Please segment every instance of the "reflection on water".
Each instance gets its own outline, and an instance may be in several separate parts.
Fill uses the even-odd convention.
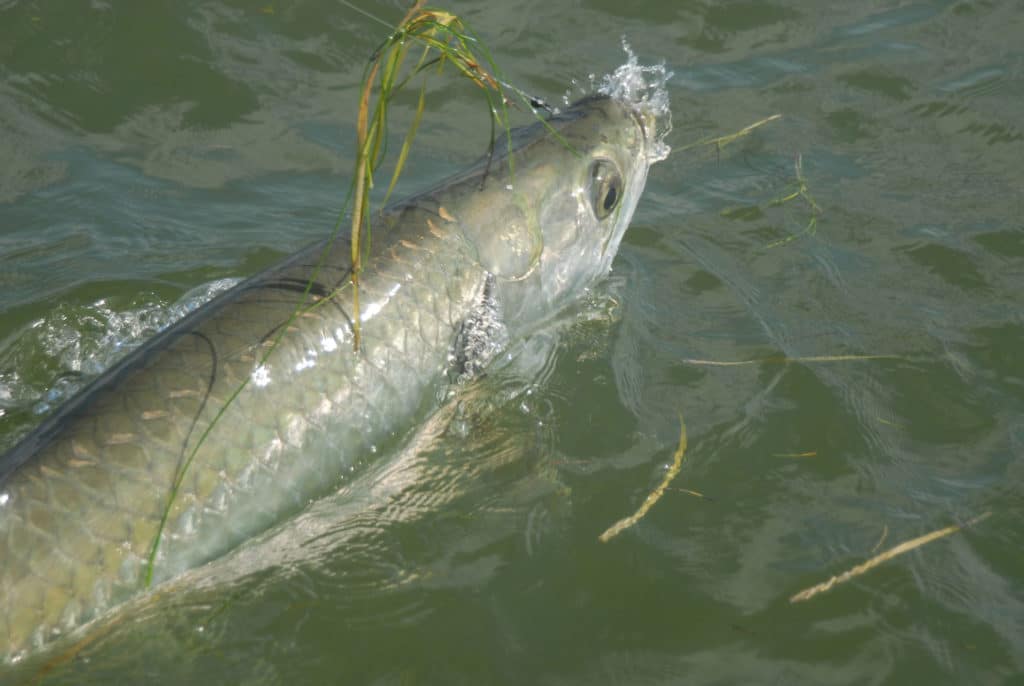
[[[54,668],[43,683],[179,682],[574,683],[1001,683],[1024,671],[1020,483],[1024,406],[1022,126],[1024,16],[1014,4],[957,1],[883,2],[614,3],[598,0],[579,6],[540,2],[453,6],[485,37],[509,81],[550,100],[621,63],[623,33],[643,63],[665,59],[673,112],[672,155],[655,167],[611,275],[585,302],[447,401],[429,424],[413,428],[400,449],[339,493],[187,581],[188,587],[119,616],[71,662]],[[346,187],[357,81],[383,27],[335,2],[177,4],[160,9],[116,1],[60,10],[0,2],[0,285],[0,388],[17,399],[0,394],[2,443],[31,422],[31,408],[60,375],[26,327],[66,320],[72,339],[91,330],[82,315],[103,300],[114,316],[173,302],[193,286],[245,275],[328,230]],[[414,190],[471,160],[484,148],[489,130],[478,95],[439,85],[429,103],[405,190]],[[995,514],[980,525],[912,552],[800,605],[790,595],[853,566],[883,548],[988,511]],[[672,459],[681,411],[689,431],[687,458],[674,485],[706,496],[671,491],[635,526],[605,546],[596,537],[646,498]],[[732,132],[778,112],[782,118],[721,149],[686,145]],[[372,10],[394,20],[405,3],[377,3]],[[778,202],[800,188],[800,176],[820,214],[803,199]],[[862,360],[780,361],[830,356],[885,356]],[[413,102],[399,102],[396,117],[410,117]],[[691,360],[754,363],[716,367]]]

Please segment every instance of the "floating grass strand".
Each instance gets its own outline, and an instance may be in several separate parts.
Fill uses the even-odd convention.
[[[728,145],[748,135],[758,128],[772,122],[782,118],[782,114],[774,114],[747,126],[733,133],[722,136],[712,137],[703,139],[679,148],[677,153],[691,149],[704,146],[715,146],[716,152],[720,154],[723,149]]]
[[[853,361],[862,361],[884,359],[901,359],[900,356],[879,354],[877,355],[845,355],[823,356],[800,356],[796,357],[778,356],[772,356],[747,360],[729,361],[722,361],[687,358],[680,361],[684,363],[702,366],[731,367],[753,365],[768,363],[780,364],[795,363],[819,363]]]
[[[339,0],[341,4],[358,13],[385,26],[389,29],[393,28],[392,25],[373,14],[345,0]]]
[[[679,492],[680,492],[696,497],[713,501],[714,499],[707,496],[704,493],[690,489],[680,488],[668,489]]]
[[[818,594],[826,592],[835,586],[867,572],[885,562],[933,541],[957,532],[966,527],[972,526],[991,516],[991,512],[986,512],[961,525],[953,525],[927,534],[902,543],[879,554],[843,573],[832,577],[828,580],[799,592],[790,598],[791,603],[806,601]]]
[[[886,539],[888,535],[889,530],[887,524],[883,526],[883,530],[881,535],[877,543],[873,547],[870,552],[873,554],[877,550],[879,549]]]
[[[606,543],[626,529],[632,526],[642,519],[647,513],[660,499],[668,488],[670,484],[680,471],[687,446],[687,436],[685,424],[680,414],[680,435],[678,447],[673,457],[673,462],[660,483],[647,497],[635,513],[616,522],[599,536],[599,542]],[[695,495],[704,495],[691,492]]]

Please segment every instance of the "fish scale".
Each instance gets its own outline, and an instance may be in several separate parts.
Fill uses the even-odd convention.
[[[591,97],[550,120],[561,141],[539,125],[518,139],[514,170],[499,157],[379,215],[360,279],[361,347],[353,351],[349,242],[318,243],[212,299],[111,367],[0,459],[0,660],[14,661],[144,591],[148,558],[160,535],[152,572],[154,586],[216,558],[340,486],[352,471],[393,445],[434,408],[448,379],[461,326],[480,307],[488,278],[510,325],[522,333],[607,270],[644,182],[648,164],[646,131],[655,128],[628,106],[606,97]],[[623,175],[612,199],[628,209],[597,219],[590,205],[597,161]],[[567,249],[541,251],[544,241]],[[184,469],[174,500],[171,487]]]
[[[53,439],[42,458],[29,461],[3,485],[9,499],[0,526],[8,532],[2,554],[6,573],[13,570],[13,580],[4,579],[3,591],[6,641],[17,650],[27,639],[16,637],[17,627],[34,626],[36,634],[76,625],[72,600],[86,612],[83,621],[136,590],[177,469],[227,399],[253,370],[253,364],[236,362],[238,351],[251,350],[254,343],[235,333],[242,322],[257,322],[252,331],[268,331],[284,323],[301,300],[301,292],[292,298],[270,297],[279,317],[266,317],[262,288],[250,287],[226,314],[201,320],[195,328],[186,326],[157,359],[115,387],[101,389],[91,407]],[[323,396],[298,387],[286,403],[279,393],[272,406],[260,406],[256,385],[250,382],[218,421],[233,431],[211,433],[186,475],[170,513],[155,569],[157,582],[228,548],[213,531],[197,546],[203,511],[215,488],[226,482],[235,500],[264,488],[283,468],[278,459],[265,460],[254,469],[249,455],[273,453],[275,457],[302,449],[302,435]],[[381,372],[365,359],[377,356],[376,348],[387,345],[387,327],[367,322],[362,356],[337,350],[330,364],[317,365],[317,379],[340,378],[348,382],[361,376],[353,367],[363,368],[376,393],[353,393],[349,403],[372,415],[393,402],[397,389],[381,382]],[[318,318],[298,318],[268,362],[275,375],[275,360],[289,361],[302,356],[325,333]],[[297,489],[293,496],[279,497],[263,509],[268,516],[248,519],[248,535],[260,529],[256,521],[275,519],[284,510],[298,506],[310,489]],[[364,276],[363,300],[372,303],[376,289],[372,274]],[[426,317],[434,308],[423,308],[424,289],[410,289]],[[77,490],[71,509],[62,505],[59,494]],[[250,422],[269,431],[236,430],[236,422]],[[213,355],[217,357],[217,377],[206,393]],[[462,308],[471,307],[472,284],[465,289]],[[431,352],[436,359],[446,354],[439,339]],[[67,546],[55,538],[53,532],[69,532]],[[437,331],[456,326],[452,320],[431,327]],[[435,245],[434,256],[442,260],[448,251]],[[308,250],[311,259],[320,255],[323,245]],[[48,637],[38,634],[28,639],[37,643]],[[255,308],[257,316],[247,320],[246,312]],[[336,254],[349,249],[340,243]]]

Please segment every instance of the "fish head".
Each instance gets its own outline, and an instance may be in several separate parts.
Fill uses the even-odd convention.
[[[491,192],[480,194],[464,215],[463,232],[481,264],[497,278],[497,292],[509,326],[543,320],[608,272],[645,186],[649,166],[667,154],[654,110],[601,94],[588,96],[526,131],[512,155],[493,167],[485,184]]]

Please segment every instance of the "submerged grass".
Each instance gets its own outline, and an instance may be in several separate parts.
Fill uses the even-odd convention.
[[[417,0],[373,54],[365,68],[358,108],[355,171],[348,195],[323,252],[302,296],[302,302],[277,331],[259,359],[258,366],[265,365],[295,320],[307,312],[341,295],[340,291],[352,288],[352,306],[353,352],[358,353],[361,340],[361,321],[359,301],[360,278],[371,235],[370,193],[374,187],[376,175],[386,156],[389,106],[396,94],[417,77],[422,78],[414,118],[399,150],[384,199],[386,204],[404,167],[425,108],[427,78],[432,74],[439,74],[448,63],[484,93],[491,122],[491,137],[488,149],[488,160],[495,154],[499,127],[511,153],[512,139],[506,92],[510,92],[532,112],[543,103],[500,81],[498,69],[488,50],[461,18],[449,12],[424,7],[425,0]],[[177,469],[141,575],[142,585],[147,588],[152,585],[156,561],[168,520],[185,478],[207,437],[249,382],[247,378],[234,390],[190,449],[191,431],[185,441],[182,460]],[[319,297],[310,293],[334,241],[339,237],[351,202],[351,277],[335,292]],[[410,48],[422,47],[415,65],[405,68]],[[509,154],[508,163],[513,175],[512,158]]]
[[[803,155],[797,154],[795,164],[795,178],[796,190],[769,203],[769,207],[782,205],[791,201],[802,198],[811,210],[811,216],[802,231],[770,243],[765,247],[769,249],[787,244],[801,237],[814,235],[816,231],[818,218],[823,212],[810,193],[807,180],[803,171]]]
[[[767,244],[766,248],[770,249],[787,244],[801,237],[815,235],[819,216],[824,213],[811,194],[809,188],[809,183],[804,173],[802,155],[797,153],[794,165],[795,169],[794,190],[767,203],[767,207],[778,207],[798,199],[803,199],[812,212],[806,225],[799,232]],[[717,155],[720,156],[725,147],[749,135],[759,128],[782,118],[783,114],[775,114],[757,121],[733,133],[724,135],[705,138],[679,148],[676,153],[700,147],[713,146]],[[760,209],[748,208],[758,213]]]

